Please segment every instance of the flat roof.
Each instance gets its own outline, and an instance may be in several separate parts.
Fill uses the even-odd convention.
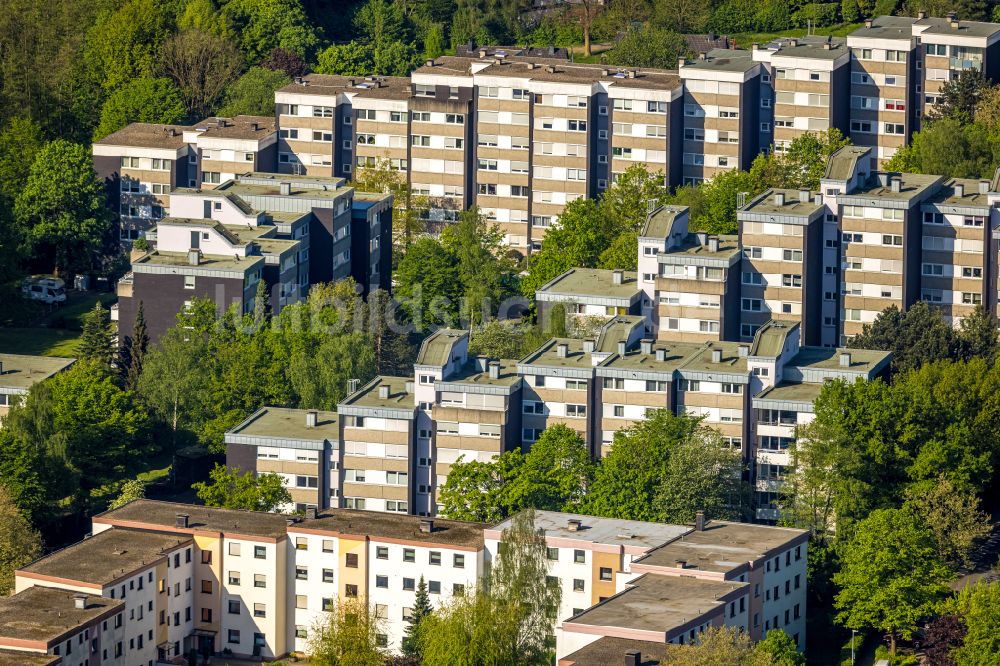
[[[339,440],[339,417],[336,412],[316,410],[317,424],[314,428],[306,425],[306,414],[312,410],[264,406],[226,434],[239,435],[251,437],[303,440]]]
[[[443,328],[437,330],[424,340],[420,346],[415,365],[445,366],[450,362],[452,350],[457,343],[467,335],[467,331],[455,329]]]
[[[329,188],[308,187],[297,187],[295,182],[291,181],[290,194],[282,194],[280,190],[280,182],[290,182],[277,180],[272,184],[266,184],[248,183],[235,180],[219,186],[215,191],[224,191],[245,199],[247,196],[268,197],[287,197],[313,199],[336,199],[352,189],[343,185],[331,184]]]
[[[61,661],[61,656],[30,652],[19,650],[12,650],[0,649],[0,666],[57,666]]]
[[[407,99],[413,96],[410,77],[380,76],[373,81],[365,80],[358,81],[351,89],[357,92],[356,98],[391,99]]]
[[[673,90],[681,85],[681,80],[676,71],[634,68],[622,68],[604,65],[574,64],[563,61],[549,61],[543,64],[529,62],[521,59],[509,60],[505,59],[502,63],[492,63],[476,73],[487,76],[505,76],[525,78],[535,81],[552,82],[565,82],[586,84],[601,81],[611,83],[615,86],[634,88]],[[634,72],[634,76],[630,78],[625,72]],[[436,68],[423,70],[432,72]]]
[[[728,260],[735,254],[740,254],[739,240],[737,235],[708,235],[719,239],[719,247],[717,251],[712,251],[707,243],[703,245],[698,242],[696,233],[692,232],[682,243],[669,249],[660,255],[672,256],[685,255]]]
[[[615,270],[591,268],[571,268],[539,288],[537,293],[544,294],[553,294],[590,297],[606,297],[626,299],[631,299],[641,291],[635,271],[623,271],[623,280],[619,285],[614,282]]]
[[[558,660],[559,666],[612,666],[622,663],[626,652],[631,650],[640,651],[640,666],[658,666],[669,663],[669,654],[680,647],[670,643],[637,640],[605,636],[565,656]]]
[[[812,404],[819,396],[824,385],[820,383],[804,383],[782,382],[777,385],[766,389],[754,397],[754,400],[768,400]]]
[[[682,370],[690,370],[696,372],[722,372],[743,374],[748,372],[747,357],[740,356],[740,346],[746,346],[746,343],[724,342],[715,341],[706,343],[681,366]],[[721,361],[716,363],[711,360],[711,352],[715,349],[721,349],[722,353]]]
[[[807,190],[800,190],[776,188],[771,188],[754,198],[742,208],[738,212],[784,215],[811,217],[824,209],[824,204],[814,202],[817,193]],[[779,205],[776,198],[778,194],[783,195],[783,203]],[[806,201],[801,201],[802,193],[805,193]]]
[[[275,116],[263,116],[239,115],[231,118],[219,117],[209,117],[193,125],[191,129],[199,131],[199,136],[224,139],[247,140],[259,140],[277,131],[277,122]]]
[[[575,540],[589,543],[652,548],[679,537],[693,528],[687,526],[641,521],[618,519],[552,511],[535,510],[535,529],[544,530],[546,537]],[[501,532],[512,524],[513,517],[494,526],[491,530]],[[576,530],[571,529],[569,520],[580,520],[580,528]]]
[[[942,176],[910,173],[886,172],[873,172],[865,183],[850,191],[838,196],[845,197],[869,197],[879,199],[907,201],[931,188],[942,180]],[[894,192],[888,184],[882,184],[879,178],[880,174],[901,180],[900,191]]]
[[[653,342],[652,353],[647,354],[641,353],[641,349],[630,349],[623,358],[616,353],[601,363],[599,367],[652,372],[671,372],[679,368],[703,347],[703,343],[681,342],[659,340]],[[664,361],[656,361],[656,351],[662,349],[664,353]]]
[[[2,369],[0,373],[0,388],[7,388],[21,390],[27,390],[33,385],[66,369],[75,363],[76,358],[51,357],[0,353],[0,365]]]
[[[489,526],[482,523],[449,520],[437,518],[430,519],[416,516],[380,512],[345,509],[334,509],[319,512],[316,519],[304,519],[288,527],[288,531],[295,532],[297,528],[328,531],[333,533],[355,535],[365,535],[375,538],[385,538],[482,549],[484,545],[484,530]],[[423,520],[433,520],[433,532],[422,532],[420,527]]]
[[[758,559],[806,534],[806,530],[724,521],[708,521],[703,531],[691,530],[679,538],[653,550],[639,559],[634,563],[653,566],[674,567],[678,561],[685,561],[690,568],[705,571],[724,573]]]
[[[612,353],[617,352],[619,342],[629,340],[632,336],[633,331],[639,328],[644,328],[646,319],[639,315],[616,315],[605,323],[601,328],[595,343],[595,351],[602,353]]]
[[[799,351],[787,364],[793,366],[835,371],[870,372],[877,370],[891,359],[891,352],[879,350],[844,348],[801,347]],[[852,358],[849,366],[840,365],[840,353],[848,353]]]
[[[963,206],[989,208],[990,206],[988,193],[991,189],[989,180],[951,178],[944,181],[938,194],[931,199],[929,203],[951,206]],[[963,196],[957,196],[956,185],[961,185],[963,189]],[[986,183],[987,193],[980,193],[980,185]]]
[[[441,383],[453,383],[479,385],[510,386],[520,381],[520,376],[517,372],[517,360],[511,359],[483,359],[489,362],[500,363],[500,369],[498,379],[490,378],[488,369],[480,370],[476,364],[476,359],[472,359],[459,370],[443,379]]]
[[[407,389],[407,385],[413,381],[411,377],[383,376],[378,377],[374,380],[346,398],[341,404],[359,407],[413,409],[415,405],[412,392]],[[389,386],[389,398],[384,398],[379,397],[379,386]]]
[[[684,69],[690,69],[729,72],[745,72],[757,64],[753,59],[750,51],[739,49],[716,48],[709,51],[705,57],[686,62]]]
[[[797,57],[830,60],[835,60],[848,53],[846,39],[820,36],[808,36],[795,38],[781,37],[770,43],[777,47],[777,54],[784,57]]]
[[[56,588],[36,585],[11,596],[0,597],[0,640],[11,638],[33,641],[51,642],[59,639],[67,633],[90,623],[119,607],[124,608],[123,601]],[[87,597],[85,607],[81,609],[76,608],[76,595]],[[4,663],[1,656],[0,663]]]
[[[799,327],[798,322],[793,323],[776,320],[771,320],[759,329],[755,335],[749,351],[750,355],[762,357],[778,357],[783,350],[788,336]]]
[[[893,39],[904,39],[908,41],[913,40],[912,26],[918,20],[912,17],[892,16],[881,16],[873,19],[871,27],[861,27],[848,34],[848,38]]]
[[[726,604],[718,598],[744,587],[749,583],[726,582],[681,576],[646,574],[631,582],[630,587],[564,622],[603,627],[619,627],[635,630],[667,633],[695,620]]]
[[[188,267],[193,269],[212,270],[238,270],[244,272],[251,270],[259,264],[263,264],[265,260],[263,256],[247,256],[241,257],[207,254],[202,254],[197,265],[190,264],[188,252],[169,252],[157,250],[135,261],[132,265],[168,266],[175,267]]]
[[[178,149],[185,145],[183,133],[192,127],[180,125],[149,123],[131,123],[125,127],[95,142],[98,145],[128,146],[173,149]]]
[[[519,362],[519,364],[569,368],[592,368],[592,355],[583,351],[583,340],[574,338],[552,338]],[[559,357],[557,348],[559,344],[567,344],[567,353],[565,357]]]
[[[190,541],[190,537],[184,535],[166,534],[128,529],[113,529],[103,531],[35,561],[19,570],[24,572],[67,579],[97,585],[107,585],[159,560],[168,552]],[[131,505],[146,501],[140,500],[118,510],[123,511]],[[143,514],[143,520],[149,522],[151,517]]]
[[[140,523],[152,529],[163,528],[173,531],[187,533],[199,531],[219,532],[276,538],[285,535],[287,515],[281,514],[209,507],[199,505],[144,499],[131,502],[120,508],[104,512],[94,517],[95,522],[106,524],[115,522]],[[186,514],[190,517],[187,530],[176,527],[177,514]]]
[[[424,64],[418,67],[413,73],[426,74],[448,74],[460,76],[472,76],[471,68],[474,63],[480,63],[485,61],[469,56],[451,56],[445,55],[433,59],[433,64],[430,65]]]
[[[276,92],[302,94],[325,95],[335,94],[351,87],[356,80],[363,80],[363,77],[350,77],[338,75],[330,75],[311,73],[302,77],[302,83],[291,82],[280,89]]]
[[[989,37],[1000,31],[1000,24],[965,20],[958,20],[958,28],[953,28],[947,18],[929,17],[915,21],[915,26],[927,26],[924,30],[920,32],[920,36],[931,35],[977,37]]]

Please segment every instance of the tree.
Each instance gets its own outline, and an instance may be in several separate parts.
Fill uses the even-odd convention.
[[[598,15],[604,7],[603,3],[596,0],[581,0],[577,13],[583,32],[583,54],[586,58],[592,56],[591,43],[591,32],[594,22]]]
[[[954,331],[926,301],[918,301],[903,312],[893,305],[880,312],[871,324],[865,324],[861,332],[849,341],[849,347],[860,349],[873,349],[891,351],[893,371],[901,373],[919,367],[924,363],[951,358],[955,350]]]
[[[178,432],[181,428],[194,423],[203,412],[202,396],[209,381],[209,370],[204,363],[208,346],[200,336],[193,336],[176,327],[165,333],[145,357],[138,390],[144,402],[156,416],[170,427],[172,440],[176,449]]]
[[[471,325],[492,317],[505,297],[515,292],[513,288],[515,264],[505,252],[503,233],[497,225],[489,224],[478,208],[472,208],[461,213],[456,223],[445,227],[441,234],[441,246],[453,256],[458,278],[463,288],[464,305],[459,309]]]
[[[0,136],[0,195],[5,201],[6,206],[11,206],[26,183],[35,157],[43,145],[42,131],[40,126],[30,118],[17,116],[9,119]]]
[[[496,359],[510,359],[521,358],[526,351],[524,347],[524,333],[523,328],[510,322],[492,319],[473,329],[469,345],[469,353]]]
[[[423,56],[425,60],[430,59],[434,59],[445,54],[446,46],[444,31],[444,27],[439,23],[434,23],[430,25],[424,38],[424,49]]]
[[[182,122],[188,114],[180,89],[169,78],[152,78],[144,77],[130,81],[114,92],[106,100],[101,111],[100,121],[94,133],[94,140],[99,140],[117,131],[134,122],[174,124]]]
[[[523,465],[511,484],[509,501],[515,509],[526,508],[561,511],[578,511],[584,502],[586,492],[593,479],[595,467],[586,444],[577,432],[562,424],[558,424],[545,429],[524,457]]]
[[[694,523],[697,510],[703,510],[709,516],[717,518],[740,519],[744,517],[750,502],[744,502],[744,491],[741,481],[742,463],[740,451],[724,443],[720,435],[715,431],[704,428],[694,437],[683,439],[676,443],[670,453],[665,476],[660,480],[656,500],[658,511],[658,520],[670,523]]]
[[[419,643],[418,639],[420,628],[420,623],[433,611],[427,590],[427,586],[423,576],[421,574],[416,590],[414,601],[414,605],[411,610],[411,617],[405,630],[405,634],[401,645],[403,654],[407,656],[419,656]]]
[[[990,85],[990,81],[980,69],[971,68],[961,71],[957,76],[946,81],[941,87],[937,101],[930,109],[928,115],[929,119],[934,120],[944,118],[951,118],[963,123],[971,122],[981,98]]]
[[[187,112],[194,116],[203,117],[210,114],[215,108],[225,88],[239,76],[244,64],[242,55],[232,43],[216,35],[197,29],[188,29],[167,39],[160,51],[159,62],[160,70],[172,80],[181,93]]]
[[[33,256],[53,262],[53,270],[58,273],[63,270],[86,269],[93,265],[94,258],[111,226],[110,216],[106,206],[105,189],[95,174],[89,150],[84,146],[57,139],[40,150],[32,166],[28,179],[15,204],[15,214],[26,248]]]
[[[272,51],[270,56],[260,64],[265,68],[282,72],[287,76],[292,78],[303,76],[308,70],[307,65],[301,56],[285,49],[278,47]]]
[[[736,170],[730,170],[717,175],[710,181],[701,184],[696,188],[701,191],[703,198],[700,210],[691,211],[691,229],[714,234],[736,234],[738,230],[736,214],[739,193],[747,193],[746,201],[764,191],[761,183],[748,172]]]
[[[219,110],[220,114],[229,117],[240,115],[256,115],[269,116],[274,114],[274,95],[275,91],[291,82],[291,78],[287,77],[283,72],[271,70],[263,67],[251,67],[248,71],[230,85],[225,92],[223,103]]]
[[[990,129],[979,123],[970,123],[952,115],[935,120],[925,122],[921,131],[914,133],[910,145],[902,148],[884,165],[884,169],[890,170],[932,174],[963,178],[990,178],[993,174],[995,142],[991,138]]]
[[[668,198],[665,177],[662,171],[651,172],[642,165],[633,165],[624,171],[612,186],[604,192],[600,204],[601,212],[609,219],[611,228],[616,230],[636,232],[640,231],[645,223],[651,210],[667,202]]]
[[[398,170],[393,168],[388,157],[377,158],[375,165],[367,165],[357,170],[353,184],[359,191],[382,193],[391,193],[393,197],[393,239],[397,254],[404,255],[412,241],[426,231],[427,225],[421,214],[429,205],[427,197],[414,195],[407,181]]]
[[[921,516],[931,531],[939,560],[951,565],[968,567],[972,565],[971,555],[978,542],[991,533],[990,517],[979,509],[979,500],[974,493],[957,488],[948,478],[941,476],[934,482],[924,482],[912,485],[906,492],[907,504],[915,514]]]
[[[428,237],[421,237],[412,243],[399,264],[395,276],[396,285],[395,293],[416,329],[421,330],[436,324],[455,325],[457,317],[459,302],[463,292],[463,288],[456,259],[438,240]]]
[[[958,341],[963,359],[981,358],[991,363],[996,358],[998,347],[998,335],[997,324],[990,312],[984,305],[978,305],[970,316],[962,319],[959,326]]]
[[[353,41],[343,44],[334,44],[321,51],[318,55],[317,73],[348,76],[366,76],[373,70],[374,65],[370,48],[359,42]]]
[[[422,621],[418,638],[422,663],[426,666],[446,666],[455,663],[538,666],[551,663],[553,656],[546,643],[548,635],[552,633],[560,598],[560,588],[546,583],[548,567],[544,534],[534,527],[534,511],[525,511],[516,515],[502,534],[502,545],[498,552],[491,572],[472,593],[458,596]]]
[[[755,655],[759,657],[769,657],[774,666],[805,666],[806,662],[804,655],[800,653],[794,640],[784,630],[776,629],[767,632],[766,636],[754,646],[753,650]]]
[[[368,666],[383,663],[384,653],[379,649],[377,637],[385,620],[377,615],[374,610],[364,599],[335,597],[334,607],[316,621],[310,633],[309,642],[310,662],[322,666]]]
[[[115,8],[102,11],[87,34],[84,56],[95,80],[99,82],[108,93],[117,90],[134,79],[151,76],[154,70],[159,47],[169,34],[168,14],[152,0],[128,0]]]
[[[197,482],[192,486],[200,500],[209,506],[256,511],[275,511],[283,505],[291,503],[292,499],[280,475],[269,473],[255,475],[251,472],[242,473],[239,467],[229,468],[224,465],[216,464],[210,474],[211,482]]]
[[[529,265],[529,274],[521,279],[522,293],[529,299],[533,299],[537,289],[572,267],[595,267],[601,254],[609,245],[615,234],[608,221],[602,214],[596,201],[580,198],[568,204],[561,215],[558,222],[547,230],[540,249],[532,254]]]
[[[509,488],[513,487],[513,482],[523,465],[523,456],[518,450],[501,453],[494,461],[486,462],[474,460],[466,462],[460,457],[452,467],[439,494],[439,501],[442,506],[440,513],[449,519],[495,523],[507,518],[511,511],[511,503],[508,497]]]
[[[115,354],[114,343],[114,334],[112,328],[109,311],[104,307],[99,299],[92,310],[83,317],[83,328],[79,351],[80,359],[96,362],[104,366],[110,367]]]
[[[621,38],[609,55],[609,60],[612,64],[628,67],[637,67],[671,69],[676,68],[680,58],[687,57],[690,53],[683,35],[647,24],[641,28],[632,28]]]
[[[760,191],[767,187],[818,190],[830,157],[839,149],[850,144],[850,140],[842,135],[839,129],[831,128],[820,132],[807,132],[795,138],[784,153],[760,154],[754,161],[750,169],[751,181],[761,187]]]
[[[649,414],[645,420],[616,432],[611,449],[598,468],[584,506],[584,513],[624,519],[653,521],[660,519],[661,505],[657,500],[663,479],[671,475],[669,465],[672,452],[681,441],[702,436],[700,420],[686,415],[676,416],[664,409]]]
[[[139,479],[132,479],[122,483],[118,496],[109,503],[108,508],[110,510],[120,508],[128,503],[136,500],[145,498],[145,493],[146,483]]]
[[[886,632],[890,639],[890,653],[895,654],[897,637],[911,638],[921,619],[929,615],[948,589],[944,584],[952,574],[937,558],[931,531],[908,509],[881,509],[873,512],[856,526],[855,534],[842,548],[841,570],[833,576],[839,589],[835,601],[838,622],[852,629],[877,629]]]
[[[42,543],[39,533],[32,528],[31,524],[22,514],[5,487],[0,484],[0,597],[13,593],[15,578],[15,571],[29,563],[41,555]]]
[[[961,646],[967,631],[964,623],[961,618],[953,614],[944,614],[934,619],[925,626],[923,633],[923,646],[929,666],[956,666],[952,654],[955,648]]]
[[[255,330],[261,330],[265,325],[269,324],[271,311],[270,306],[268,289],[266,281],[262,279],[257,281],[253,305],[253,325]]]
[[[124,347],[127,354],[124,364],[126,370],[125,379],[126,389],[135,391],[139,389],[139,384],[143,369],[143,365],[148,348],[149,340],[145,321],[143,304],[140,300],[137,310],[132,335],[124,340]]]
[[[982,581],[966,587],[959,592],[954,599],[948,601],[945,605],[946,612],[958,614],[967,629],[961,646],[955,649],[952,655],[957,666],[987,666],[994,662],[996,655],[1000,653],[1000,583]]]
[[[258,63],[279,47],[295,54],[308,61],[312,59],[319,40],[314,27],[310,23],[299,0],[230,0],[222,6],[221,14],[232,27],[233,33],[238,36],[240,47],[250,65]]]
[[[736,627],[711,627],[699,634],[697,643],[689,643],[685,645],[671,646],[669,664],[679,666],[712,666],[716,665],[737,666],[792,666],[805,662],[795,661],[785,650],[786,644],[778,638],[770,639],[772,633],[776,636],[785,635],[780,630],[769,632],[766,638],[755,647],[747,632],[741,632]],[[777,653],[772,652],[776,647],[780,648]]]

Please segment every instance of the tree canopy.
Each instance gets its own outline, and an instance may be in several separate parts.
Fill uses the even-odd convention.
[[[198,496],[206,505],[232,509],[241,509],[255,511],[275,511],[281,506],[291,502],[291,497],[280,475],[271,473],[257,474],[250,472],[241,472],[240,467],[230,468],[217,464],[210,473],[211,482],[196,482],[193,486]]]

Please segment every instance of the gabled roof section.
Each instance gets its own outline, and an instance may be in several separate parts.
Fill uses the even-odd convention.
[[[420,365],[443,367],[447,365],[452,357],[452,351],[455,345],[462,339],[468,336],[468,331],[444,328],[436,331],[422,342],[415,364]]]
[[[845,146],[834,153],[829,159],[823,179],[839,181],[849,181],[855,172],[858,161],[868,156],[871,151],[871,147],[855,146]]]

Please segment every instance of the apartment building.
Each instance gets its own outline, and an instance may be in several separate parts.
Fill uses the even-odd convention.
[[[928,17],[921,11],[912,27],[913,36],[919,40],[923,69],[923,91],[920,117],[927,116],[938,100],[941,89],[946,82],[954,79],[963,72],[969,70],[980,70],[992,81],[1000,80],[1000,24],[961,20],[953,11],[943,18]],[[918,104],[922,99],[918,96]]]
[[[331,479],[335,479],[340,460],[340,426],[338,413],[315,410],[302,410],[274,407],[263,407],[225,434],[227,466],[255,474],[272,473],[281,476],[289,490],[292,502],[278,509],[285,512],[304,511],[308,508],[326,508],[330,506]]]
[[[171,214],[170,193],[178,187],[210,188],[239,174],[255,171],[276,171],[276,118],[240,115],[233,118],[207,118],[191,126],[134,123],[93,143],[92,150],[95,170],[107,185],[109,206],[118,214],[120,239],[124,242],[134,241],[153,229],[158,220]]]
[[[562,660],[600,639],[626,639],[644,648],[644,642],[681,644],[697,641],[697,634],[711,626],[738,626],[747,631],[757,641],[773,628],[783,628],[802,649],[805,643],[805,568],[808,534],[801,530],[705,520],[700,513],[694,527],[624,520],[536,510],[535,524],[545,535],[551,584],[560,586],[562,595],[556,628],[557,659]],[[511,525],[509,520],[484,531],[486,551],[494,560],[505,529]]]
[[[22,404],[32,386],[70,368],[77,359],[0,353],[0,425],[12,407]]]
[[[632,271],[583,268],[571,268],[542,286],[535,293],[539,321],[544,325],[548,324],[554,304],[561,303],[567,315],[584,327],[591,322],[604,322],[618,315],[642,315],[643,292],[639,284],[636,273]]]
[[[948,323],[956,326],[980,304],[990,312],[996,312],[996,298],[997,262],[991,259],[997,255],[993,248],[992,230],[1000,228],[1000,219],[996,204],[1000,197],[991,186],[991,182],[965,179],[949,179],[944,181],[938,193],[921,206],[922,220],[921,287],[920,299],[935,305]]]
[[[822,293],[825,208],[819,196],[809,191],[770,189],[745,204],[736,212],[743,255],[741,269],[740,340],[751,341],[759,329],[770,320],[801,322],[805,345],[822,345]]]
[[[124,602],[100,596],[47,587],[29,587],[13,595],[0,598],[0,664],[29,666],[57,664],[67,666],[125,664],[124,659],[114,656],[114,648],[122,639]],[[102,658],[103,651],[110,645],[113,649],[106,658]]]
[[[765,92],[764,98],[773,98],[773,149],[781,153],[796,138],[810,132],[821,132],[835,127],[847,135],[849,124],[848,98],[842,93],[850,87],[850,52],[844,40],[825,37],[805,37],[801,38],[780,38],[762,47],[752,49],[752,58],[762,64],[774,95]]]
[[[678,71],[684,85],[682,176],[682,184],[696,184],[722,173],[736,169],[747,170],[761,148],[769,145],[773,112],[773,96],[766,95],[771,86],[762,82],[763,66],[751,58],[751,52],[737,49],[713,49],[696,61],[680,61]]]
[[[312,74],[299,78],[275,92],[275,114],[278,127],[277,172],[287,174],[325,177],[350,176],[350,170],[343,171],[340,167],[353,164],[353,143],[352,116],[346,91],[354,86],[357,79],[340,76]]]

